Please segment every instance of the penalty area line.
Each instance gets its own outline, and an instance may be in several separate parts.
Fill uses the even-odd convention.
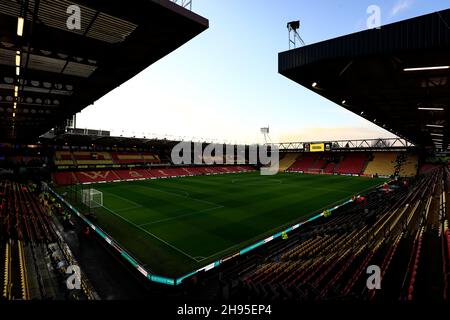
[[[104,208],[114,215],[120,218],[132,226],[136,228],[154,238],[158,240],[168,246],[187,257],[196,262],[199,262],[196,258],[190,255],[182,250],[178,248],[166,241],[162,239],[150,232],[139,226],[127,219],[118,214],[112,210],[106,207],[102,207]]]

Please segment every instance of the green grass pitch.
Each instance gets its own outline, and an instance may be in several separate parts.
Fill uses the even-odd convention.
[[[249,173],[188,177],[91,185],[90,187],[103,192],[103,207],[94,210],[98,219],[97,224],[124,247],[151,271],[161,276],[178,277],[204,266],[211,262],[241,249],[298,222],[303,221],[324,209],[347,200],[353,195],[360,193],[383,183],[384,179],[326,175],[313,175],[286,173],[273,176],[262,176],[257,172]]]

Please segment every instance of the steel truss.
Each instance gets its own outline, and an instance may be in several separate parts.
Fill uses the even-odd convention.
[[[191,11],[192,11],[192,0],[170,0],[173,2]]]
[[[405,139],[399,138],[379,138],[377,139],[358,139],[354,140],[350,139],[346,140],[322,141],[300,142],[270,143],[273,146],[277,146],[280,151],[303,151],[305,144],[310,144],[331,143],[332,147],[332,151],[335,150],[381,150],[404,149],[408,149],[415,148],[415,145]]]

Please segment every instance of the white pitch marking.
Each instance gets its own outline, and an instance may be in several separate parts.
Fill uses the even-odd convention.
[[[189,193],[183,190],[179,190],[184,193],[185,193],[185,195],[181,195],[177,193],[158,189],[156,188],[145,186],[137,186],[143,188],[155,190],[155,191],[168,194],[187,199],[190,199],[199,202],[205,203],[210,205],[219,206],[220,206],[219,204],[204,200],[191,197]]]
[[[106,207],[104,207],[105,209],[109,211],[113,214],[125,221],[136,228],[151,236],[172,248],[177,251],[181,253],[191,259],[197,262],[199,261],[193,257],[180,249],[174,246],[166,241],[162,239],[150,232],[144,229],[132,222],[118,214],[112,210]]]
[[[181,215],[179,215],[175,217],[167,218],[158,220],[143,224],[139,225],[141,227],[147,226],[173,220],[177,220],[177,219],[189,216],[191,216],[206,212],[216,210],[222,208],[224,208],[224,206],[218,206],[216,207],[210,208],[202,210],[189,213]]]

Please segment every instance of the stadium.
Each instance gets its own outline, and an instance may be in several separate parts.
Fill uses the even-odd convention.
[[[112,1],[58,0],[37,1],[0,0],[0,196],[0,302],[15,300],[97,300],[150,299],[204,301],[320,302],[324,301],[407,302],[448,302],[450,291],[450,212],[446,205],[450,184],[448,118],[450,103],[450,8],[316,43],[297,46],[300,36],[295,21],[288,24],[292,48],[277,55],[278,73],[287,84],[333,102],[334,107],[363,118],[393,134],[390,138],[337,139],[243,144],[117,135],[105,130],[77,128],[74,116],[149,68],[208,31],[210,21],[192,11],[192,1],[129,0],[127,6]],[[68,28],[67,15],[70,5],[83,11],[80,28]],[[174,152],[182,144],[188,147],[180,153],[184,161],[174,161]],[[262,128],[266,139],[270,128]],[[263,170],[275,168],[271,175]]]

